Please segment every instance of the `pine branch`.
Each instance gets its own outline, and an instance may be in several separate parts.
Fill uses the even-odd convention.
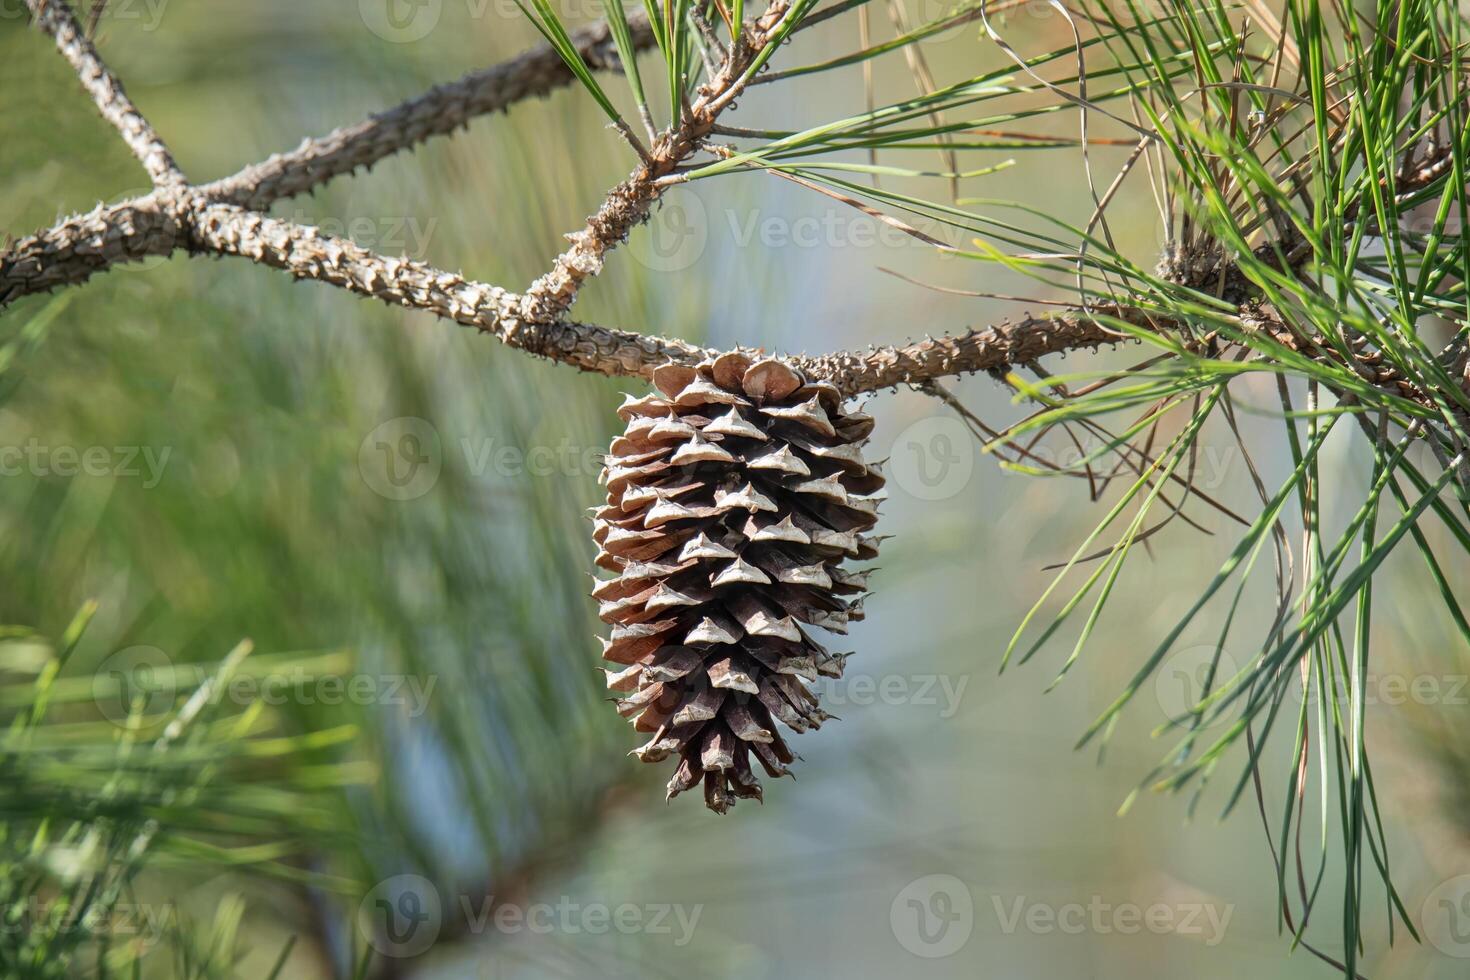
[[[275,201],[309,191],[338,176],[351,173],[436,136],[450,134],[476,117],[506,110],[522,100],[546,95],[576,79],[554,48],[545,43],[505,62],[468,74],[454,82],[441,85],[363,121],[307,141],[289,153],[276,154],[233,175],[202,186],[200,190],[212,199],[263,211]],[[620,67],[616,47],[607,24],[601,23],[572,32],[572,41],[585,62],[594,70]],[[634,48],[642,51],[654,45],[653,34],[645,15],[638,13],[627,16]]]
[[[437,134],[449,132],[475,114],[491,112],[569,81],[573,75],[548,45],[413,99],[374,117],[202,187],[164,186],[145,196],[68,219],[0,253],[0,308],[22,296],[79,283],[114,264],[186,249],[199,254],[236,255],[391,303],[424,311],[490,333],[510,346],[602,375],[650,377],[654,368],[667,362],[695,363],[716,353],[685,342],[563,320],[582,283],[601,269],[603,256],[649,215],[664,187],[662,179],[697,150],[741,91],[749,65],[779,29],[789,7],[779,2],[750,23],[726,56],[719,72],[629,179],[614,187],[566,252],[522,295],[405,259],[380,256],[347,240],[247,210],[313,187]],[[1074,309],[906,345],[788,358],[793,365],[849,394],[1032,363],[1046,355],[1133,339],[1102,324],[1095,314],[1169,334],[1181,324],[1152,312],[1115,304],[1090,310]],[[52,0],[28,0],[62,47],[84,52],[78,73],[111,80],[105,91],[121,96],[121,87],[78,31],[69,10]],[[606,67],[617,57],[606,25],[577,32],[577,46],[593,67]],[[1300,341],[1285,326],[1255,310],[1247,318],[1289,347],[1329,359],[1335,353],[1317,338]],[[1368,380],[1403,390],[1406,382],[1375,364]],[[642,16],[629,22],[639,48],[653,43],[647,20]],[[1222,282],[1239,273],[1223,256],[1208,276]],[[1437,153],[1420,165],[1432,180],[1447,153]]]
[[[201,192],[160,190],[134,204],[98,209],[17,244],[0,259],[0,286],[8,282],[22,295],[74,283],[109,265],[186,248],[198,254],[235,255],[392,304],[420,310],[487,332],[507,345],[597,374],[650,378],[655,367],[669,362],[696,363],[719,353],[682,341],[536,315],[537,303],[531,298],[408,259],[384,256],[318,230],[205,199]],[[1085,310],[1071,309],[904,345],[788,358],[794,366],[851,394],[1033,363],[1044,356],[1134,339],[1100,323],[1098,315],[1162,333],[1179,333],[1180,322],[1121,304]],[[1256,313],[1248,322],[1287,347],[1327,359],[1335,355],[1325,341],[1297,338],[1284,324]],[[1372,382],[1411,397],[1416,393],[1380,362],[1362,367]]]
[[[884,346],[857,353],[841,351],[820,356],[792,358],[793,363],[808,375],[830,381],[849,395],[905,384],[916,384],[965,373],[1002,371],[1014,365],[1030,364],[1047,355],[1134,339],[1109,328],[1081,310],[1067,310],[1051,316],[1030,316],[953,336],[929,338],[903,346]],[[1168,330],[1176,326],[1172,321],[1159,321],[1138,310],[1112,306],[1098,311],[1146,329]]]
[[[121,83],[105,65],[70,8],[63,0],[26,0],[35,24],[55,41],[58,51],[71,65],[102,116],[116,129],[147,171],[155,186],[183,185],[184,177],[167,147],[128,97]]]
[[[559,321],[538,322],[521,319],[519,312],[526,300],[523,296],[412,260],[380,256],[351,242],[313,229],[228,205],[209,203],[190,213],[190,248],[201,253],[238,256],[289,272],[294,278],[320,281],[394,305],[422,310],[493,335],[509,346],[590,371],[610,375],[650,375],[655,366],[673,361],[694,363],[714,353],[693,345],[590,325]]]
[[[300,225],[220,204],[206,204],[191,220],[191,247],[199,253],[237,256],[289,272],[294,278],[324,282],[386,303],[421,310],[494,336],[507,345],[588,371],[606,375],[650,378],[656,367],[672,362],[694,364],[717,355],[716,351],[679,341],[575,322],[525,318],[529,298],[412,260],[380,256],[352,242]],[[819,357],[792,357],[790,361],[812,377],[830,381],[850,394],[970,372],[998,370],[1054,353],[1129,339],[1079,311],[1052,317],[1032,317],[955,337],[929,339],[903,347],[886,347],[859,354],[839,352]],[[1141,311],[1110,307],[1105,313],[1147,328],[1151,322]]]
[[[761,16],[748,22],[725,54],[716,76],[699,90],[697,101],[686,108],[677,124],[663,132],[650,151],[649,156],[628,179],[612,189],[597,212],[590,216],[584,229],[567,236],[573,245],[556,259],[551,270],[529,287],[521,314],[528,319],[548,321],[558,318],[572,305],[583,282],[601,272],[605,254],[625,240],[632,229],[646,220],[664,189],[658,182],[700,149],[723,111],[732,105],[747,83],[746,74],[758,54],[774,39],[791,5],[785,0],[776,0]]]
[[[1102,732],[1237,568],[1244,586],[1260,544],[1279,531],[1282,510],[1296,494],[1307,530],[1300,624],[1285,631],[1290,584],[1247,683],[1221,690],[1190,710],[1196,722],[1238,707],[1247,736],[1289,666],[1332,665],[1332,630],[1354,605],[1360,620],[1352,724],[1319,722],[1323,738],[1337,738],[1352,756],[1350,778],[1338,772],[1351,880],[1375,845],[1363,792],[1373,792],[1360,714],[1373,576],[1400,539],[1432,507],[1462,530],[1440,495],[1455,475],[1467,483],[1464,334],[1436,361],[1416,331],[1420,309],[1457,314],[1470,259],[1462,239],[1465,215],[1463,126],[1447,113],[1448,144],[1421,118],[1442,100],[1418,81],[1412,111],[1399,113],[1397,88],[1366,86],[1350,116],[1338,113],[1336,72],[1312,65],[1312,99],[1278,90],[1315,111],[1315,157],[1292,162],[1296,137],[1284,136],[1275,148],[1237,130],[1238,105],[1210,102],[1205,91],[1278,92],[1274,83],[1208,81],[1181,97],[1171,68],[1156,63],[1141,93],[1169,96],[1156,126],[1173,137],[1180,191],[1201,191],[1183,212],[1167,207],[1171,241],[1157,271],[1136,277],[1147,287],[1044,316],[900,346],[786,358],[790,364],[851,394],[971,372],[1031,367],[1063,398],[1014,429],[1021,432],[1068,424],[1068,413],[1114,439],[1087,416],[1150,402],[1157,414],[1140,443],[1120,442],[1119,455],[1143,460],[1134,483],[1061,572],[1100,558],[1112,567],[1075,650],[1084,644],[1131,547],[1183,513],[1161,490],[1174,479],[1204,499],[1192,483],[1199,433],[1218,406],[1235,429],[1227,388],[1237,368],[1279,370],[1295,470],[1273,498],[1248,462],[1264,505],[1231,558],[1083,742]],[[191,187],[59,1],[27,0],[34,14],[156,182],[153,193],[61,223],[0,253],[0,307],[16,297],[82,281],[111,264],[174,251],[235,256],[485,331],[511,347],[597,373],[648,377],[668,362],[691,364],[718,353],[695,345],[564,320],[582,286],[651,210],[714,131],[764,140],[763,130],[720,127],[718,122],[810,2],[779,0],[739,31],[700,89],[689,95],[684,46],[663,27],[674,120],[645,153],[631,176],[613,189],[548,273],[519,294],[411,260],[382,256],[345,239],[259,213],[280,197],[300,192],[577,76],[627,134],[626,126],[582,66],[604,68],[616,56],[607,28],[580,32],[573,41],[557,23],[556,43],[464,79],[209,185]],[[1358,417],[1375,446],[1374,487],[1337,545],[1323,544],[1317,452],[1340,412],[1376,412],[1379,428]],[[1109,343],[1159,339],[1172,363],[1153,376],[1137,367],[1073,392],[1034,366],[1042,356]],[[746,158],[767,162],[915,137],[870,117],[861,125],[799,133]],[[1229,736],[1196,759],[1194,723],[1157,784],[1175,790],[1205,779]],[[1425,435],[1444,472],[1433,484],[1404,469],[1423,497],[1411,508],[1395,483],[1409,441]],[[1114,250],[1101,262],[1090,234],[1112,197],[1111,188],[1084,231],[1077,271],[1090,259],[1108,290],[1115,272],[1130,280],[1137,269]],[[1433,203],[1432,187],[1447,183],[1423,250],[1405,252],[1404,217]],[[1292,375],[1309,379],[1308,449],[1303,452],[1284,383]],[[892,108],[894,119],[979,100],[961,87]],[[1191,421],[1160,453],[1153,445],[1159,416],[1186,404]],[[1087,554],[1090,544],[1126,506],[1137,506],[1131,525],[1111,549]],[[1360,911],[1356,884],[1349,891],[1345,971],[1354,976]],[[1376,537],[1381,492],[1391,485],[1405,515],[1381,540]],[[1091,111],[1076,32],[1078,96],[1024,67],[1048,91]],[[1237,49],[1191,38],[1197,69],[1212,68],[1215,52],[1244,52],[1244,34]],[[1055,272],[1070,253],[1019,249],[1018,258]],[[1101,577],[1088,580],[1022,660],[1048,639]],[[1122,397],[1086,399],[1123,376],[1140,382]],[[941,145],[956,145],[938,122],[916,133]],[[636,47],[647,48],[653,32],[641,18],[632,31]],[[1382,257],[1358,250],[1369,236],[1385,240]],[[1401,54],[1384,46],[1374,65],[1400,65]],[[1181,105],[1196,94],[1206,113],[1198,120]],[[1145,520],[1156,501],[1172,513],[1150,526]],[[1334,393],[1336,414],[1322,411],[1318,390]],[[1351,570],[1346,557],[1361,536],[1361,559]],[[1390,423],[1403,430],[1397,450],[1389,451]]]
[[[442,85],[361,122],[303,142],[295,151],[276,155],[197,189],[209,199],[264,211],[275,201],[308,191],[438,135],[447,135],[477,116],[505,110],[522,99],[543,96],[575,79],[551,45],[541,45],[509,60]],[[0,308],[21,297],[81,283],[117,263],[167,255],[184,244],[185,223],[177,219],[185,201],[180,196],[155,192],[68,218],[53,227],[18,241],[0,254]],[[609,68],[618,65],[615,45],[605,24],[583,28],[572,35],[578,49],[591,68]],[[646,16],[640,13],[627,18],[634,46],[642,51],[654,43]],[[51,12],[45,16],[62,24],[70,17],[62,3],[32,0]],[[112,77],[88,42],[93,61],[107,79]]]
[[[180,219],[181,198],[174,189],[165,189],[111,206],[100,205],[87,213],[69,217],[53,227],[16,241],[0,254],[0,310],[19,298],[79,284],[117,264],[170,254],[182,244],[185,225]]]

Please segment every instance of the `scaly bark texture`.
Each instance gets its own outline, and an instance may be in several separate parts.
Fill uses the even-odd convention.
[[[901,347],[888,346],[857,352],[838,352],[821,356],[790,358],[793,365],[810,376],[830,381],[846,394],[854,394],[907,383],[917,383],[946,376],[982,371],[995,371],[1011,365],[1031,363],[1048,354],[1133,339],[1103,325],[1087,314],[1071,311],[1049,317],[1028,316],[1013,323],[1009,322],[955,336],[929,338]],[[1149,329],[1154,325],[1139,311],[1110,306],[1099,311]]]
[[[845,634],[850,621],[861,619],[867,574],[844,568],[847,559],[875,559],[878,540],[867,534],[876,522],[883,477],[860,453],[875,424],[869,415],[845,408],[835,386],[806,379],[781,361],[728,353],[695,366],[665,365],[653,372],[657,393],[627,400],[619,411],[628,428],[612,445],[603,475],[608,501],[594,516],[598,566],[617,575],[595,587],[601,618],[613,626],[602,655],[618,668],[607,672],[609,690],[627,693],[616,709],[650,739],[633,753],[647,763],[679,758],[667,790],[669,798],[701,784],[707,807],[723,814],[738,798],[763,798],[753,761],[774,778],[786,774],[795,757],[774,722],[801,733],[829,719],[808,684],[819,676],[840,677],[846,657],[832,654],[814,638],[815,629]]]
[[[389,304],[423,310],[492,335],[511,346],[602,374],[651,376],[654,366],[674,361],[695,362],[711,353],[694,345],[570,322],[528,324],[517,315],[522,296],[411,260],[380,256],[351,242],[320,231],[228,205],[208,204],[191,220],[191,248],[205,254],[234,255],[289,272],[294,278],[322,281]]]
[[[88,213],[70,217],[50,229],[17,241],[0,254],[0,308],[21,297],[81,283],[98,273],[118,264],[171,253],[179,245],[184,229],[178,199],[167,192],[156,192],[119,205],[98,207]]]

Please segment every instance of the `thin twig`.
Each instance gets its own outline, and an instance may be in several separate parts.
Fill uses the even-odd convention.
[[[744,88],[746,71],[791,10],[786,0],[775,0],[762,15],[750,21],[725,56],[714,78],[701,87],[695,101],[687,106],[678,124],[665,132],[650,150],[649,159],[640,165],[629,178],[611,189],[599,210],[589,217],[584,229],[567,236],[573,244],[554,261],[552,268],[527,289],[521,314],[525,320],[555,321],[571,307],[583,282],[601,272],[605,254],[626,239],[632,229],[646,220],[665,189],[659,182],[699,149],[723,110],[730,105]]]
[[[212,199],[262,211],[274,201],[312,190],[336,176],[348,174],[439,135],[449,135],[476,117],[504,110],[525,99],[542,96],[576,79],[553,47],[545,43],[511,59],[444,84],[357,123],[305,142],[295,150],[275,156],[200,188]],[[605,23],[572,32],[573,45],[593,70],[617,66],[619,61],[610,30]],[[638,12],[627,17],[634,48],[642,51],[655,43],[646,16]]]
[[[298,149],[271,157],[197,189],[209,199],[262,211],[278,200],[313,190],[336,177],[369,168],[380,160],[438,135],[448,135],[478,116],[504,110],[527,98],[541,96],[575,79],[554,48],[546,43],[504,62],[441,85],[363,121],[303,142]],[[0,251],[0,308],[24,296],[82,282],[117,263],[167,255],[183,244],[183,227],[176,214],[185,199],[154,192],[65,219]],[[591,68],[608,68],[617,64],[616,47],[605,23],[573,32],[573,42]],[[651,47],[654,39],[645,15],[629,15],[629,26],[635,48]]]
[[[171,186],[184,184],[184,177],[166,146],[127,95],[121,83],[104,64],[70,7],[61,0],[26,0],[35,24],[53,39],[59,52],[71,65],[102,116],[116,129],[150,176],[155,186]]]
[[[718,353],[685,343],[578,323],[525,321],[518,316],[525,297],[410,259],[382,257],[350,241],[304,226],[222,204],[203,202],[190,213],[191,250],[200,253],[237,256],[289,272],[294,278],[316,280],[394,305],[422,310],[493,335],[507,345],[603,375],[651,375],[653,366],[673,361],[693,363]]]

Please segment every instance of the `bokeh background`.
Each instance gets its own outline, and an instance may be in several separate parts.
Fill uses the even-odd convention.
[[[431,949],[383,941],[369,974],[432,977],[814,976],[1052,978],[1333,976],[1280,933],[1271,856],[1253,800],[1217,819],[1243,758],[1233,754],[1202,801],[1144,793],[1126,816],[1118,808],[1171,743],[1150,733],[1186,706],[1219,620],[1202,621],[1138,697],[1104,753],[1073,749],[1235,541],[1214,511],[1190,511],[1213,536],[1176,523],[1129,567],[1082,660],[1050,691],[1073,638],[1062,634],[1029,664],[997,673],[1011,631],[1102,513],[1080,481],[1023,477],[1001,470],[942,403],[906,389],[873,397],[876,457],[892,457],[886,551],[844,681],[823,683],[839,722],[799,738],[797,779],[768,786],[767,800],[718,819],[692,799],[662,802],[662,774],[625,756],[635,738],[604,701],[587,574],[599,452],[613,435],[622,384],[533,360],[448,324],[239,262],[177,256],[116,270],[55,298],[31,298],[0,314],[4,364],[0,446],[35,448],[0,480],[0,620],[58,636],[87,599],[100,609],[69,667],[85,676],[144,661],[165,667],[217,660],[246,636],[267,664],[307,664],[311,676],[266,710],[285,733],[338,721],[358,726],[353,740],[281,765],[357,767],[350,787],[325,789],[289,836],[291,877],[249,860],[250,835],[143,876],[139,905],[207,923],[221,903],[243,901],[237,975],[263,976],[293,933],[285,977],[347,976],[377,900],[438,899]],[[884,270],[961,290],[1035,291],[992,266],[946,258],[836,202],[766,176],[730,176],[678,189],[580,297],[578,318],[707,343],[818,352],[986,324],[1025,306],[920,288]],[[510,0],[435,0],[417,4],[113,0],[99,31],[102,50],[193,180],[211,179],[536,43]],[[273,213],[512,289],[532,281],[632,161],[585,93],[567,88],[276,207]],[[1389,935],[1381,896],[1370,902],[1368,976],[1451,978],[1470,970],[1469,659],[1413,551],[1403,550],[1376,593],[1375,777],[1404,904],[1427,942]],[[19,237],[68,213],[144,191],[144,176],[15,0],[0,0],[0,231]],[[1075,151],[1018,154],[1013,167],[966,183],[965,196],[1022,200],[1077,221],[1091,209]],[[855,69],[751,92],[734,122],[792,129],[862,110],[863,76]],[[972,76],[1004,57],[972,23],[922,45],[941,82]],[[1249,467],[1228,432],[1206,438],[1201,487],[1244,512],[1252,507]],[[1134,181],[1112,211],[1114,232],[1145,262],[1162,237],[1148,185]],[[1067,26],[1041,2],[1008,15],[1007,36],[1023,52],[1067,44]],[[803,35],[779,57],[790,65],[852,49],[857,27],[847,18]],[[1024,412],[992,378],[955,382],[964,404],[994,425]],[[1340,949],[1339,876],[1329,873],[1310,937],[1322,950]],[[1273,430],[1245,415],[1244,429],[1267,481],[1286,472]],[[875,63],[880,102],[904,98],[915,84],[900,54]],[[1329,459],[1330,480],[1358,489],[1367,469],[1345,440]],[[1282,743],[1264,761],[1273,835],[1288,747]],[[1069,356],[1053,370],[1128,363],[1129,351]],[[96,471],[66,475],[65,450],[103,449]],[[361,678],[360,696],[324,696],[319,677]],[[1247,593],[1247,614],[1268,616],[1269,581]],[[1270,412],[1275,392],[1240,387],[1241,403]],[[1076,116],[1056,114],[1032,130],[1073,133]],[[567,0],[569,21],[597,16],[594,0]],[[915,20],[941,15],[939,0],[909,4]],[[938,159],[895,153],[884,160],[934,167]],[[974,153],[965,170],[1004,161]]]

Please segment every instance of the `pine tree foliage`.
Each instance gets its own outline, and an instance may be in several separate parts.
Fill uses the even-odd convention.
[[[1216,509],[1236,526],[1234,547],[1166,633],[1153,639],[1117,699],[1082,732],[1081,745],[1102,744],[1184,633],[1207,622],[1220,632],[1202,697],[1162,731],[1173,744],[1141,786],[1193,796],[1222,775],[1224,807],[1258,806],[1276,865],[1281,919],[1292,940],[1353,977],[1359,970],[1370,874],[1386,884],[1388,925],[1415,929],[1394,886],[1365,727],[1376,582],[1396,551],[1417,553],[1437,586],[1438,610],[1467,645],[1470,631],[1448,560],[1470,549],[1470,257],[1465,12],[1448,0],[1387,0],[1356,6],[1319,0],[1045,3],[1067,26],[1070,44],[1038,53],[1013,40],[1017,0],[975,0],[923,24],[895,14],[896,36],[873,42],[867,1],[777,0],[759,10],[721,0],[672,0],[633,12],[610,0],[600,34],[572,28],[543,0],[521,7],[565,68],[555,83],[579,85],[624,139],[631,169],[548,272],[519,294],[370,251],[247,209],[279,172],[194,188],[55,0],[29,5],[156,183],[148,196],[70,220],[0,252],[0,302],[84,280],[102,268],[179,248],[246,259],[485,330],[514,347],[600,373],[658,380],[722,362],[692,343],[572,321],[567,312],[586,283],[671,187],[752,172],[788,181],[897,227],[950,260],[973,262],[977,287],[996,269],[1028,277],[1055,314],[873,350],[784,359],[793,377],[840,397],[907,383],[947,403],[1005,465],[1038,476],[1082,476],[1098,501],[1099,519],[1016,630],[1004,660],[1020,664],[1070,638],[1061,676],[1084,654],[1131,557],[1192,508]],[[742,94],[773,84],[792,94],[842,70],[897,55],[912,69],[919,95],[869,90],[865,110],[795,130],[735,109]],[[967,196],[1001,166],[996,153],[1075,155],[1094,210],[1080,226],[1038,203]],[[727,747],[729,734],[769,732],[774,725],[724,714],[709,731],[671,733],[658,724],[646,755],[682,753],[673,792],[704,775],[711,807],[755,792]],[[1204,433],[1229,432],[1250,464],[1258,500],[1242,515],[1195,485]],[[1004,67],[940,85],[924,63],[919,41],[957,26],[1009,59]],[[1005,382],[1032,411],[1014,424],[990,425],[943,387],[943,378],[983,369]],[[1164,244],[1158,255],[1119,249],[1111,205],[1133,181],[1152,187]],[[672,681],[689,637],[628,660],[626,712],[646,711],[648,692]],[[1139,344],[1148,355],[1127,368],[1052,374],[1037,362],[1046,355],[1106,343]],[[1306,927],[1327,930],[1317,897],[1332,864],[1346,877],[1339,960],[1313,947]],[[1260,376],[1276,391],[1274,444],[1246,438],[1239,390]],[[1363,475],[1361,492],[1322,479],[1323,448],[1336,432],[1350,434]],[[810,64],[788,59],[799,32],[853,28],[860,47]],[[1042,464],[1030,447],[1054,429],[1098,446],[1072,465]],[[751,661],[686,659],[714,681],[783,670],[748,650]],[[670,571],[643,601],[714,601]],[[628,485],[672,512],[693,507],[619,475],[624,515]],[[601,545],[614,558],[613,534],[670,536],[647,525],[630,532],[604,513]],[[1285,479],[1272,483],[1255,461],[1269,452],[1290,461]],[[1253,656],[1231,672],[1222,653],[1248,633]],[[603,596],[619,629],[635,632],[621,593]],[[1288,764],[1273,774],[1265,746],[1290,743]],[[702,484],[690,522],[718,516]],[[706,547],[729,549],[739,531],[727,522]],[[731,568],[753,577],[782,571],[736,558]],[[1275,599],[1260,609],[1248,584],[1266,579]],[[276,167],[310,171],[310,146]],[[673,716],[708,692],[678,691]],[[1293,844],[1307,834],[1320,843],[1314,860]],[[1076,136],[1056,136],[1055,118],[1074,119]],[[618,61],[628,91],[599,69]]]

